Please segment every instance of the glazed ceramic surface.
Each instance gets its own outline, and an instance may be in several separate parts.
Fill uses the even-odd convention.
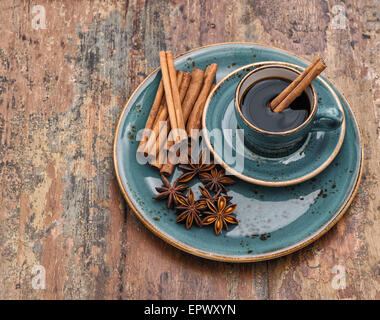
[[[315,176],[329,165],[337,155],[344,141],[345,129],[345,120],[336,130],[310,132],[307,137],[294,152],[282,157],[264,157],[257,154],[252,147],[252,144],[247,144],[247,137],[246,132],[250,132],[243,120],[238,121],[234,100],[236,89],[242,78],[251,71],[273,63],[260,62],[241,68],[230,74],[218,83],[206,103],[203,119],[204,135],[207,144],[212,151],[217,144],[209,137],[209,132],[216,128],[222,132],[223,140],[215,150],[214,155],[216,160],[229,172],[248,182],[268,186],[285,186],[299,183]],[[319,113],[322,114],[334,109],[343,114],[342,106],[337,95],[328,83],[320,77],[312,81],[316,92]],[[236,154],[225,152],[225,143],[232,149],[236,149],[238,138],[240,145],[244,148],[244,152],[236,151],[244,157],[244,165],[235,160]],[[262,136],[259,131],[256,139],[273,144],[273,139],[287,137],[278,134],[274,136]],[[307,125],[299,130],[295,130],[290,135],[303,138],[305,130],[310,130],[313,124],[310,120]],[[244,142],[235,134],[237,128],[242,128],[244,132]],[[283,66],[298,67],[292,64],[283,64]],[[279,144],[284,140],[275,140]]]
[[[325,79],[334,89],[342,103],[346,119],[346,132],[344,142],[339,153],[331,164],[322,173],[303,183],[287,187],[277,188],[254,185],[240,180],[229,188],[229,195],[233,196],[232,202],[238,204],[236,212],[239,224],[218,236],[214,234],[212,227],[199,228],[194,226],[187,232],[184,225],[175,223],[176,216],[174,212],[167,210],[165,202],[158,202],[151,198],[156,192],[154,187],[161,184],[158,172],[147,165],[141,165],[137,163],[135,154],[137,149],[136,132],[144,126],[161,77],[160,71],[156,70],[137,88],[128,101],[121,115],[115,134],[114,155],[116,175],[122,191],[128,203],[140,220],[155,234],[176,247],[193,254],[214,260],[238,262],[265,260],[287,254],[305,246],[322,235],[337,222],[349,205],[357,188],[362,166],[362,144],[358,125],[347,101],[337,88],[329,80]],[[285,61],[305,67],[309,63],[284,51],[253,44],[232,43],[209,46],[194,50],[178,57],[175,62],[178,69],[188,71],[195,67],[204,69],[208,64],[215,62],[220,66],[215,79],[218,81],[235,69],[251,63],[265,61]],[[199,195],[197,188],[200,181],[196,180],[191,184],[197,198]],[[176,179],[181,172],[177,168],[171,179]]]

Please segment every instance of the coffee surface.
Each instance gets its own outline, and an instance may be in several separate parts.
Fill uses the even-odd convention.
[[[245,93],[241,102],[241,110],[245,118],[251,123],[257,127],[264,130],[274,132],[282,132],[294,129],[303,123],[308,118],[310,111],[310,102],[308,97],[304,91],[294,100],[288,108],[281,112],[275,113],[269,108],[268,104],[290,84],[290,81],[280,78],[269,78],[257,82],[250,87]]]

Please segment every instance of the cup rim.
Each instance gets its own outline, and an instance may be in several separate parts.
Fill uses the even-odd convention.
[[[294,68],[285,65],[277,64],[273,63],[273,64],[263,66],[250,71],[242,78],[235,90],[235,109],[238,113],[241,118],[250,128],[261,133],[281,136],[290,134],[295,132],[301,129],[307,125],[311,120],[316,112],[317,106],[317,98],[316,91],[312,83],[307,87],[310,87],[312,91],[313,96],[313,100],[312,109],[307,119],[301,124],[295,128],[290,130],[277,132],[278,131],[270,131],[262,129],[249,122],[242,113],[239,99],[239,95],[241,87],[247,78],[256,72],[264,69],[271,68],[276,68],[287,69],[297,74],[301,74],[302,72]]]

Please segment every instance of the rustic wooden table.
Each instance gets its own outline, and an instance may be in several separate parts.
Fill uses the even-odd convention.
[[[0,1],[0,298],[7,299],[317,299],[345,299],[380,298],[380,235],[379,171],[380,63],[380,4],[378,0],[348,1],[295,0],[287,1],[250,0],[150,1],[137,0],[117,1],[14,1]],[[118,117],[128,97],[144,77],[159,65],[158,51],[168,49],[178,53],[207,44],[233,41],[251,41],[286,49],[310,60],[318,54],[325,57],[328,67],[327,73],[348,96],[361,125],[365,146],[365,161],[362,182],[357,195],[343,219],[324,237],[299,252],[273,261],[247,264],[235,264],[212,262],[186,254],[170,246],[149,232],[126,206],[116,182],[112,157],[113,137]]]

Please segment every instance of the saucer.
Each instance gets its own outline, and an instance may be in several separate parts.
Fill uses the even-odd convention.
[[[205,227],[186,230],[183,224],[177,224],[175,212],[167,210],[165,202],[156,201],[151,198],[156,192],[155,187],[162,184],[158,171],[147,165],[140,165],[135,158],[137,149],[136,132],[144,127],[161,78],[161,72],[157,68],[144,80],[132,94],[122,110],[116,129],[114,143],[114,162],[116,177],[122,193],[133,212],[150,231],[170,244],[188,253],[209,259],[227,262],[250,262],[270,259],[286,255],[308,245],[326,233],[343,215],[351,203],[358,188],[363,165],[363,146],[358,124],[347,100],[335,85],[323,75],[323,78],[333,89],[340,100],[344,110],[346,121],[346,132],[342,147],[335,159],[326,169],[313,178],[293,186],[278,188],[255,185],[240,180],[228,188],[228,195],[233,196],[232,203],[237,203],[236,214],[239,224],[216,236],[211,228]],[[307,67],[308,62],[286,51],[251,43],[224,43],[199,48],[185,53],[176,58],[175,64],[178,69],[188,71],[194,67],[203,69],[209,64],[214,62],[219,65],[215,80],[219,81],[233,70],[254,62],[272,61],[283,61]],[[199,181],[195,180],[190,183],[196,198],[200,196],[198,188]],[[181,174],[182,170],[177,167],[170,178],[171,182]]]
[[[330,131],[319,131],[311,132],[297,151],[289,155],[278,158],[263,157],[254,153],[244,142],[244,137],[236,134],[237,122],[235,115],[234,101],[236,88],[243,77],[252,70],[265,65],[276,64],[288,66],[302,71],[305,69],[293,64],[272,61],[256,63],[242,67],[229,74],[220,81],[210,94],[205,106],[203,117],[203,137],[207,146],[213,155],[216,162],[225,168],[226,172],[248,182],[265,186],[278,187],[296,184],[307,180],[315,176],[327,167],[334,159],[338,153],[343,143],[345,132],[345,119],[338,129]],[[344,114],[340,100],[332,88],[321,77],[317,77],[313,82],[316,91],[318,102],[318,108],[336,107]],[[220,129],[222,136],[222,140],[217,149],[214,142],[210,133],[215,129]],[[241,161],[236,161],[237,156],[241,157]],[[235,147],[240,143],[240,148]],[[226,152],[230,149],[234,152]]]

